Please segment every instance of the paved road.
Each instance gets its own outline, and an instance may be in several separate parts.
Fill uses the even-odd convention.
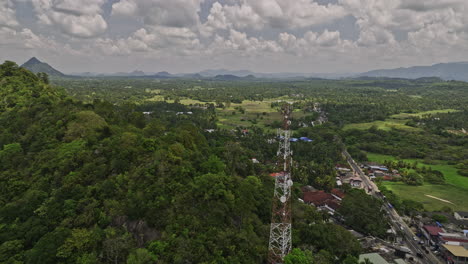
[[[370,180],[362,171],[346,150],[342,152],[355,173],[359,175],[363,182],[365,190],[368,194],[373,196],[378,199],[384,200],[384,208],[388,215],[391,221],[390,222],[395,230],[396,230],[403,234],[403,237],[406,243],[409,247],[413,254],[420,253],[422,256],[422,258],[415,258],[415,260],[419,260],[421,263],[428,264],[442,264],[442,262],[429,251],[427,253],[421,249],[417,241],[414,240],[415,235],[412,231],[407,225],[401,218],[393,207],[389,206],[389,203],[385,201],[381,195],[379,190],[375,183]]]

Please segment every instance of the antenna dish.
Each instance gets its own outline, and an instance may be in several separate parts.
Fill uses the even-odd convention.
[[[283,195],[280,199],[281,203],[285,203],[286,201],[286,197],[284,196]]]

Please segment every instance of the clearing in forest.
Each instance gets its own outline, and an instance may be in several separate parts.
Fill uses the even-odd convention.
[[[350,129],[355,129],[366,130],[374,126],[375,126],[379,129],[387,131],[394,129],[413,131],[419,131],[422,129],[406,125],[407,122],[413,117],[422,117],[425,115],[443,113],[457,112],[459,110],[451,109],[443,109],[441,110],[436,110],[426,111],[415,113],[402,113],[393,115],[383,121],[379,120],[373,122],[363,123],[359,123],[347,124],[344,128],[345,130]]]

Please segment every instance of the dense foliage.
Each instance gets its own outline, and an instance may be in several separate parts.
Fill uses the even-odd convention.
[[[381,201],[369,196],[362,190],[353,189],[348,191],[343,201],[342,205],[338,210],[339,213],[345,216],[345,223],[356,231],[380,237],[385,237],[388,227],[386,222],[381,220],[384,219],[384,212],[382,209],[382,203]]]
[[[174,103],[160,102],[135,105],[130,101],[116,105],[102,100],[94,100],[84,103],[68,96],[64,91],[47,84],[46,74],[35,75],[10,62],[0,65],[0,96],[5,99],[0,102],[0,263],[264,263],[267,253],[273,180],[268,175],[274,168],[277,145],[268,143],[268,139],[275,136],[253,128],[246,136],[241,130],[234,131],[218,130],[211,133],[204,130],[214,127],[215,118],[213,108],[202,109]],[[332,263],[360,253],[359,243],[343,228],[325,222],[326,216],[312,208],[294,201],[295,211],[294,219],[295,245],[312,249],[322,263]],[[327,151],[328,155],[308,155],[316,168],[327,167],[336,160],[337,145],[326,146],[327,130],[302,132],[317,135],[312,147],[318,151]],[[318,180],[305,175],[304,183]],[[263,163],[255,164],[250,160],[254,156]],[[307,152],[298,148],[298,153]],[[192,113],[182,115],[176,112]]]

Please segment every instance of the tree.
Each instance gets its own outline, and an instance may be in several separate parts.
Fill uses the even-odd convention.
[[[358,258],[357,258],[353,256],[348,256],[343,260],[343,264],[359,264],[359,262]]]
[[[294,248],[288,255],[284,257],[284,264],[309,264],[314,263],[314,259],[311,252],[308,250],[304,250],[304,251],[298,248]]]
[[[37,76],[41,79],[43,83],[48,84],[49,84],[49,78],[48,74],[43,72],[39,72],[38,74],[37,72]]]
[[[142,248],[139,248],[130,253],[130,254],[127,259],[127,264],[150,264],[155,263],[157,259],[156,256],[151,253],[146,249]]]
[[[382,202],[373,197],[366,194],[363,190],[354,189],[348,192],[342,202],[342,204],[338,211],[345,219],[345,223],[357,231],[363,233],[370,234],[381,237],[385,236],[387,228],[387,224],[384,220],[385,218],[381,209]]]
[[[406,176],[403,176],[403,181],[409,185],[423,185],[424,181],[422,176],[416,172],[412,171],[413,172],[409,172]]]
[[[208,159],[204,162],[201,165],[202,172],[207,173],[219,173],[224,172],[226,166],[225,165],[222,161],[221,159],[214,155],[210,155]]]
[[[6,76],[4,77],[6,77],[14,75],[17,70],[19,69],[18,65],[14,62],[10,61],[6,61],[2,64],[0,64],[0,77]]]
[[[433,216],[432,214],[432,219],[435,221],[442,223],[446,223],[448,222],[448,218],[446,216],[438,214],[434,214]]]
[[[77,112],[75,120],[68,124],[68,128],[65,135],[65,138],[70,141],[83,138],[85,139],[96,140],[99,133],[103,128],[107,126],[106,121],[101,117],[92,111],[82,111],[78,113]]]

